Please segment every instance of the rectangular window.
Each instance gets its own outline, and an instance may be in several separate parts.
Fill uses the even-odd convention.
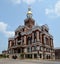
[[[44,38],[46,39],[46,45],[49,45],[49,41],[48,38]]]
[[[40,58],[42,58],[42,54],[40,54]]]
[[[27,50],[27,52],[31,52],[32,51],[31,47],[28,47]]]
[[[33,46],[32,49],[32,51],[36,51],[36,46]]]
[[[28,37],[27,40],[27,44],[29,44],[27,45],[32,44],[32,37]]]

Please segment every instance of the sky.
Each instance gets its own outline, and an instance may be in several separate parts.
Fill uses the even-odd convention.
[[[49,29],[50,34],[54,35],[53,36],[54,42],[54,48],[59,47],[60,47],[60,0],[0,0],[0,54],[3,50],[7,50],[8,46],[8,39],[9,37],[13,37],[14,36],[14,32],[19,25],[24,25],[24,19],[26,19],[26,14],[29,6],[31,6],[32,11],[34,20],[35,20],[36,24],[37,25],[41,26],[42,25],[47,24],[50,30]]]

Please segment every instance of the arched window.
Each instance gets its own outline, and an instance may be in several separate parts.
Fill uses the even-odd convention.
[[[18,33],[19,37],[21,37],[21,33],[20,32]]]
[[[32,52],[32,48],[30,47],[28,47],[27,50],[28,52]]]
[[[14,42],[12,40],[11,45],[12,46],[14,46]]]
[[[36,31],[34,31],[34,43],[36,43],[36,35],[37,37]]]
[[[36,39],[36,30],[34,33],[34,39]]]
[[[27,45],[32,44],[32,37],[28,37],[27,40],[27,44],[29,44]]]
[[[34,46],[32,47],[32,51],[36,51],[36,48],[38,47]]]
[[[46,45],[49,45],[49,40],[46,36],[45,41],[46,39]]]

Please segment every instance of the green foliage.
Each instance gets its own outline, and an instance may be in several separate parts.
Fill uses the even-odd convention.
[[[0,58],[9,58],[9,55],[4,54],[0,54]]]
[[[7,58],[9,58],[9,55],[6,55]]]
[[[22,54],[24,53],[20,54],[20,58],[23,59],[24,58],[24,54]]]

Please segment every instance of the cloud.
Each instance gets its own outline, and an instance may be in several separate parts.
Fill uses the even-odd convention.
[[[37,0],[23,0],[24,3],[31,4],[35,2]]]
[[[14,36],[14,32],[12,31],[5,31],[4,34],[8,37],[13,37]]]
[[[54,17],[60,16],[60,0],[58,0],[54,6],[54,7],[50,9],[48,8],[45,9],[45,13],[46,15],[50,15],[51,17],[51,15],[56,16]]]
[[[47,15],[53,13],[54,11],[55,10],[46,8],[45,11],[46,16]]]
[[[7,31],[8,26],[9,25],[3,22],[0,22],[0,32],[4,34],[8,37],[10,37],[14,36],[14,32],[12,31]]]
[[[16,4],[20,4],[21,2],[21,0],[11,0],[12,3]]]
[[[0,22],[0,32],[5,32],[5,30],[6,30],[8,25],[6,23],[2,22]]]
[[[40,2],[44,0],[9,0],[14,4],[16,4],[25,3],[29,5],[34,3],[37,2],[35,1]]]
[[[55,12],[59,17],[60,15],[60,1],[58,1],[55,5]]]

